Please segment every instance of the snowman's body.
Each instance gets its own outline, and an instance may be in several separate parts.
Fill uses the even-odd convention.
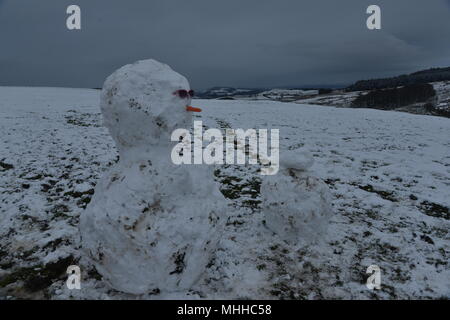
[[[170,157],[173,145],[169,138],[174,129],[191,127],[191,114],[185,110],[188,102],[173,94],[177,89],[189,90],[189,85],[186,79],[173,71],[167,66],[153,60],[146,60],[122,67],[107,79],[102,92],[101,107],[105,122],[119,150],[120,160],[98,183],[92,201],[80,218],[80,228],[83,246],[99,272],[112,287],[125,292],[137,294],[147,293],[157,289],[168,292],[190,289],[200,278],[216,247],[224,220],[225,202],[213,180],[207,167],[179,166],[173,164]]]
[[[277,175],[267,177],[261,186],[262,204],[262,209],[265,216],[266,226],[275,233],[282,239],[292,245],[302,245],[309,244],[324,237],[328,226],[329,219],[332,213],[331,204],[331,194],[326,184],[319,179],[311,175],[309,169],[313,163],[313,159],[311,155],[306,152],[287,151],[281,154],[280,170]]]

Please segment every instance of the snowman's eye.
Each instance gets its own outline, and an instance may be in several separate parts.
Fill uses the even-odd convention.
[[[178,95],[180,98],[184,99],[188,97],[192,98],[194,95],[194,91],[192,90],[178,90],[173,93],[174,95]]]

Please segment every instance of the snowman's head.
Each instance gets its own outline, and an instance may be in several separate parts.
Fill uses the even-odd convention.
[[[169,66],[153,60],[143,60],[122,67],[107,78],[103,87],[100,104],[105,124],[120,150],[143,147],[151,145],[169,145],[171,133],[178,128],[190,128],[192,111],[200,111],[190,107],[191,101],[190,86],[186,78],[172,70]]]

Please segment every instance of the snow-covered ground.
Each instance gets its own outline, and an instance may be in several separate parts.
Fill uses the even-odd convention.
[[[83,89],[27,88],[0,87],[0,298],[73,298],[116,299],[207,298],[340,299],[359,298],[365,299],[450,298],[450,119],[367,109],[349,109],[267,101],[244,101],[194,100],[192,105],[203,108],[203,113],[194,116],[207,127],[222,128],[280,128],[281,158],[285,149],[301,149],[310,151],[316,157],[312,172],[327,183],[333,194],[333,217],[328,231],[317,245],[294,249],[273,235],[268,238],[260,208],[260,187],[263,176],[259,175],[255,166],[217,166],[214,177],[230,202],[226,227],[221,243],[202,280],[192,291],[163,296],[158,290],[136,297],[109,289],[95,269],[81,257],[78,223],[79,215],[90,200],[99,177],[118,159],[113,141],[103,126],[99,106],[99,91]],[[69,291],[65,285],[66,269],[69,264],[79,264],[82,271],[82,289]],[[381,291],[369,291],[365,285],[367,267],[373,263],[381,268]]]

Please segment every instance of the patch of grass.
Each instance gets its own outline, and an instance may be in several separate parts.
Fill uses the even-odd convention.
[[[262,270],[266,269],[266,265],[265,264],[261,264],[257,266],[257,269],[261,271]]]
[[[31,249],[23,252],[22,254],[22,258],[26,259],[36,252],[37,252],[39,248],[40,247],[36,246]]]
[[[57,239],[56,239],[47,243],[43,248],[44,249],[51,248],[53,252],[56,248],[62,245],[69,245],[70,243],[71,242],[67,239],[59,238]]]
[[[1,262],[0,267],[1,269],[6,270],[12,268],[14,265],[15,264],[11,261],[8,262],[2,263]]]
[[[420,205],[419,209],[425,214],[429,216],[446,219],[446,220],[450,220],[450,213],[449,208],[443,206],[432,202],[427,201],[423,201]]]
[[[392,195],[395,193],[391,192],[379,190],[377,190],[371,185],[367,185],[363,186],[361,185],[357,185],[358,187],[359,188],[365,191],[377,194],[384,199],[387,200],[394,202],[395,202],[399,201]]]
[[[10,164],[3,162],[4,158],[1,162],[0,160],[0,167],[2,170],[0,171],[4,171],[14,169],[14,166],[11,164]]]
[[[424,234],[424,235],[421,236],[421,240],[428,243],[433,245],[435,244],[433,240],[428,236]]]
[[[77,200],[77,205],[83,208],[84,210],[91,201],[91,197],[89,196],[85,196],[87,197],[84,197],[78,201]]]
[[[52,187],[52,185],[44,183],[45,184],[41,184],[42,189],[40,190],[43,192],[48,192]]]
[[[7,255],[7,252],[1,249],[0,250],[0,259],[1,259]]]
[[[184,270],[186,266],[184,259],[185,259],[185,252],[178,252],[173,255],[174,260],[175,268],[170,274],[181,274]]]
[[[245,222],[242,220],[237,220],[239,219],[231,220],[230,217],[226,223],[226,226],[232,225],[236,226],[239,225],[243,225]]]
[[[366,210],[365,212],[368,217],[372,219],[376,220],[380,217],[378,215],[375,211],[368,209],[370,210]]]
[[[259,200],[254,200],[248,199],[250,200],[244,200],[242,201],[242,205],[243,207],[247,207],[253,209],[257,209],[261,203],[261,201]]]
[[[91,267],[93,268],[88,271],[88,273],[89,277],[93,278],[99,281],[102,280],[103,277],[100,275],[95,267]]]
[[[67,216],[66,213],[69,212],[69,207],[64,204],[58,204],[54,206],[50,211],[54,216],[54,217]]]
[[[30,292],[36,292],[44,289],[48,287],[62,276],[66,271],[68,266],[76,263],[72,255],[52,263],[49,263],[43,266],[41,265],[37,265],[29,267],[21,268],[5,276],[0,279],[0,288],[19,281],[23,281],[25,289]]]
[[[340,179],[339,178],[335,179],[329,178],[323,181],[326,183],[326,184],[334,186],[336,183],[340,182]]]
[[[84,127],[99,127],[98,120],[96,119],[96,115],[91,114],[87,113],[83,113],[79,114],[69,115],[65,116],[66,120],[67,123],[72,125]]]
[[[225,120],[219,119],[216,118],[216,121],[220,128],[225,129],[231,129],[231,125],[227,122]]]
[[[221,172],[218,168],[214,173],[214,174],[221,185],[220,188],[221,193],[223,194],[225,198],[233,200],[237,199],[245,195],[250,197],[252,199],[257,199],[260,195],[261,179],[254,177],[248,180],[243,181],[243,179],[236,176],[225,175],[221,173]],[[257,200],[246,200],[242,202],[243,206],[254,207],[258,205],[261,202]]]
[[[40,180],[44,177],[43,176],[42,174],[37,174],[31,177],[25,179],[29,180]]]
[[[64,196],[70,196],[74,198],[80,198],[84,195],[93,195],[94,193],[94,188],[92,188],[84,192],[74,191],[69,191],[65,193],[64,192]]]

